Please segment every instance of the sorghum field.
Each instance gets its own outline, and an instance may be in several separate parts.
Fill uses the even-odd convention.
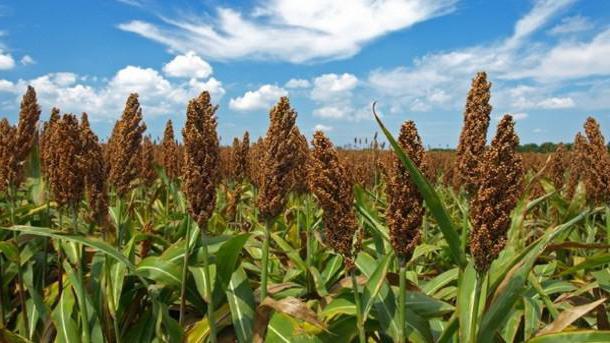
[[[399,131],[387,130],[372,107],[381,134],[348,150],[336,146],[321,132],[305,138],[295,124],[297,113],[285,96],[270,110],[267,135],[252,145],[247,131],[229,147],[220,147],[216,130],[218,109],[206,91],[186,105],[186,125],[177,133],[168,121],[163,140],[154,143],[147,135],[137,94],[128,95],[123,114],[105,144],[91,131],[86,113],[78,116],[52,109],[48,122],[42,122],[35,91],[31,86],[23,97],[18,123],[0,122],[0,342],[523,342],[610,342],[608,310],[610,290],[610,154],[596,118],[588,118],[572,144],[559,145],[553,153],[522,153],[511,115],[506,115],[491,128],[490,84],[482,71],[475,76],[465,102],[464,123],[456,151],[425,151],[425,137],[420,137],[415,123],[406,118]]]

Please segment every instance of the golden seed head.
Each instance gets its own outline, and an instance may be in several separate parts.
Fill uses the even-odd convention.
[[[190,100],[187,110],[187,120],[183,129],[184,153],[184,171],[182,187],[189,203],[189,211],[202,230],[206,229],[207,221],[211,216],[215,206],[216,193],[215,189],[219,178],[219,143],[216,131],[217,124],[215,114],[218,107],[211,104],[209,93],[205,91],[197,99]]]
[[[338,253],[345,257],[347,270],[352,267],[355,253],[353,243],[355,234],[358,228],[356,216],[353,211],[353,202],[352,183],[344,166],[341,162],[331,142],[321,131],[317,131],[312,142],[313,148],[310,159],[308,180],[310,188],[324,212],[323,220],[325,231],[325,239],[328,245]]]
[[[108,198],[106,176],[106,166],[103,157],[103,151],[96,134],[91,130],[88,119],[87,114],[83,113],[81,117],[80,132],[82,144],[82,160],[83,172],[85,176],[85,187],[89,208],[89,222],[99,224],[103,230],[108,230]]]
[[[386,216],[390,232],[390,239],[397,256],[406,259],[410,259],[420,239],[420,228],[424,214],[423,199],[416,186],[411,180],[409,173],[398,158],[394,154],[392,161],[386,188],[388,199],[388,205],[386,211]],[[413,121],[407,121],[402,125],[398,141],[404,151],[422,172],[428,169],[426,160],[426,156],[421,139]]]
[[[35,135],[37,131],[37,125],[41,112],[37,102],[36,92],[32,86],[28,86],[27,90],[21,101],[19,117],[19,121],[17,125],[16,146],[15,152],[17,160],[21,162],[21,166],[27,158],[35,142]]]
[[[306,168],[294,167],[289,175],[290,181],[290,190],[298,194],[304,194],[308,191],[307,178],[307,172]],[[297,144],[297,148],[295,151],[295,166],[303,166],[307,164],[310,153],[309,146],[306,137],[299,132],[297,127],[293,132]]]
[[[155,161],[154,154],[154,146],[149,136],[145,136],[142,142],[142,146],[140,152],[140,177],[142,182],[145,186],[149,187],[153,184],[157,177],[154,165]]]
[[[54,199],[59,207],[66,207],[75,208],[81,200],[84,192],[85,176],[83,168],[83,145],[81,141],[81,130],[77,117],[71,114],[64,114],[53,126],[52,132],[48,142],[51,153],[51,157],[47,168],[50,189]]]
[[[568,154],[566,149],[564,145],[560,143],[557,147],[555,151],[551,154],[547,171],[548,176],[552,182],[556,190],[559,192],[562,188],[564,184],[565,175],[568,165]]]
[[[515,151],[520,141],[514,130],[514,123],[511,115],[505,115],[499,124],[496,133],[491,145],[486,151],[477,171],[480,178],[477,182],[479,187],[472,201],[470,217],[472,224],[472,229],[470,235],[470,251],[474,258],[476,269],[481,272],[488,270],[491,262],[495,260],[505,245],[507,231],[510,225],[510,213],[514,208],[522,191],[523,165],[521,158]]]
[[[14,184],[16,180],[20,179],[20,175],[15,174],[19,171],[18,163],[14,151],[17,129],[9,123],[7,119],[3,118],[0,122],[0,192],[4,192],[8,189],[9,185]]]
[[[143,133],[146,129],[145,125],[142,121],[142,110],[139,103],[137,93],[132,93],[128,98],[121,118],[115,125],[111,138],[110,137],[107,153],[109,165],[109,175],[108,180],[115,189],[118,197],[125,197],[132,188],[139,174],[141,141]]]
[[[261,182],[257,204],[260,214],[260,218],[264,220],[269,220],[278,216],[285,206],[286,198],[290,185],[290,175],[291,171],[295,166],[295,156],[297,148],[297,137],[293,132],[296,128],[295,123],[297,114],[291,107],[287,97],[282,97],[278,103],[270,110],[270,125],[267,132],[264,143],[264,152],[259,167],[262,173],[261,178]]]
[[[586,152],[584,157],[586,162],[586,168],[584,168],[585,184],[588,200],[594,204],[602,204],[610,202],[610,156],[603,136],[599,125],[595,119],[588,117],[584,125],[587,141],[583,146]]]
[[[179,150],[178,145],[175,140],[172,122],[173,121],[169,120],[168,121],[165,128],[164,135],[162,143],[162,162],[167,176],[171,179],[177,179],[181,173],[182,157]]]
[[[479,187],[476,183],[479,179],[477,172],[479,161],[485,151],[487,131],[489,126],[490,118],[492,107],[489,103],[491,95],[490,89],[492,84],[487,81],[487,76],[485,72],[478,72],[472,81],[472,85],[467,97],[464,115],[464,125],[461,132],[459,142],[457,149],[456,166],[456,172],[454,175],[454,186],[456,189],[464,186],[467,192],[471,194]]]

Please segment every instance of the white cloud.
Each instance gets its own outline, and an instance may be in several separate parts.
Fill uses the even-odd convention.
[[[213,72],[212,67],[200,57],[191,51],[183,55],[178,55],[171,61],[162,68],[166,75],[175,77],[196,78],[208,78]]]
[[[554,97],[546,99],[545,99],[539,102],[538,105],[540,108],[547,109],[560,109],[571,108],[575,106],[575,103],[573,99],[569,97]]]
[[[35,64],[36,62],[32,57],[28,55],[24,55],[21,59],[20,62],[23,66],[28,65]]]
[[[136,20],[118,25],[120,29],[135,33],[165,45],[173,50],[183,52],[193,49],[204,57],[218,60],[241,59],[271,59],[299,63],[320,60],[347,58],[356,54],[367,43],[391,32],[407,28],[421,22],[453,11],[456,0],[380,0],[373,3],[369,0],[353,0],[348,4],[339,1],[325,0],[298,2],[291,0],[271,0],[266,3],[244,12],[224,7],[217,7],[215,16],[191,14],[177,18],[162,17],[163,25],[157,25],[142,21]]]
[[[594,26],[592,22],[586,17],[579,15],[575,15],[577,16],[566,17],[561,20],[562,21],[548,32],[553,35],[557,35],[575,33],[591,30]]]
[[[288,81],[285,85],[285,87],[290,89],[303,88],[309,88],[311,85],[310,81],[306,79],[295,79],[293,78]]]
[[[349,95],[349,92],[356,87],[358,80],[353,74],[345,73],[341,75],[331,73],[319,76],[314,79],[314,87],[311,92],[311,99],[318,101],[328,101],[337,99]]]
[[[15,64],[15,62],[13,58],[9,53],[4,53],[1,49],[0,51],[0,70],[6,70],[14,68]]]
[[[12,92],[13,89],[15,85],[11,81],[0,79],[0,92]]]
[[[321,124],[316,124],[314,128],[314,131],[318,131],[329,132],[333,130],[333,128],[334,127]]]
[[[0,79],[0,92],[7,92],[15,95],[15,105],[18,105],[19,100],[28,85],[32,85],[36,90],[39,102],[42,108],[48,109],[54,106],[61,108],[65,112],[79,113],[84,111],[89,113],[92,121],[111,121],[119,117],[129,94],[133,92],[139,93],[139,98],[145,117],[183,113],[187,102],[198,95],[204,90],[208,90],[211,94],[213,102],[218,102],[225,92],[221,82],[212,77],[207,80],[190,79],[186,82],[171,82],[164,78],[156,69],[133,66],[127,66],[117,71],[113,77],[108,80],[102,80],[103,84],[95,86],[84,83],[91,78],[67,72],[51,73],[29,80],[21,79],[15,82]]]
[[[375,97],[384,99],[394,113],[406,110],[417,111],[431,111],[437,109],[456,110],[462,107],[470,84],[469,79],[478,71],[483,70],[488,72],[488,78],[493,81],[492,102],[495,108],[501,107],[519,110],[547,108],[565,108],[574,106],[573,102],[555,94],[564,86],[560,81],[568,79],[581,79],[589,77],[610,75],[610,29],[600,33],[588,42],[561,39],[554,46],[548,42],[533,40],[532,34],[544,27],[557,15],[561,13],[576,0],[536,0],[531,10],[515,23],[513,34],[504,40],[425,55],[414,59],[411,66],[401,66],[391,69],[377,69],[370,72],[366,82],[369,92]],[[531,84],[522,90],[528,94],[515,94],[511,92],[515,82]]]
[[[271,85],[267,84],[262,86],[256,91],[248,91],[243,96],[231,99],[229,103],[230,108],[237,111],[248,111],[261,109],[266,110],[278,101],[280,97],[288,95],[288,92],[284,89],[275,85]]]
[[[335,119],[339,119],[347,117],[353,109],[347,106],[329,105],[330,106],[325,106],[318,108],[313,111],[313,115],[317,117]]]
[[[532,67],[516,73],[516,77],[532,77],[544,82],[582,78],[592,76],[605,76],[610,75],[610,38],[610,28],[596,35],[590,42],[567,41],[560,44],[541,56]]]

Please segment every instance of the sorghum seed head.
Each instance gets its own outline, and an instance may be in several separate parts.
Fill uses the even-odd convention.
[[[397,256],[406,260],[410,259],[420,239],[420,228],[424,214],[423,199],[416,186],[411,180],[410,175],[397,156],[393,156],[386,188],[388,199],[388,205],[386,211],[386,216],[390,232],[390,239]],[[404,151],[421,171],[427,170],[425,152],[414,122],[408,121],[402,125],[398,141]]]
[[[264,154],[262,157],[260,168],[262,173],[262,177],[257,204],[260,214],[260,218],[264,220],[270,220],[278,216],[285,206],[286,196],[289,191],[290,183],[290,174],[295,165],[295,156],[297,148],[297,136],[292,132],[295,130],[296,112],[291,107],[287,97],[282,97],[278,103],[271,109],[270,116],[270,125],[267,132],[264,143]]]
[[[464,115],[464,125],[461,132],[458,146],[457,148],[456,171],[454,175],[454,187],[457,189],[464,185],[467,192],[471,194],[476,190],[478,185],[476,183],[479,179],[477,172],[479,161],[485,150],[487,132],[489,124],[492,107],[489,103],[491,95],[490,91],[491,83],[487,81],[487,76],[485,72],[479,72],[472,81],[472,85],[467,97]]]
[[[75,208],[81,200],[84,192],[83,152],[83,146],[81,140],[81,130],[76,116],[69,114],[64,114],[61,119],[56,122],[49,141],[51,153],[51,160],[48,166],[48,176],[50,189],[54,199],[59,207],[66,207]]]
[[[181,172],[182,157],[180,154],[179,149],[174,137],[174,133],[171,119],[168,121],[165,128],[164,135],[162,143],[162,154],[163,166],[165,170],[166,175],[171,179],[176,179],[180,176]]]
[[[184,172],[182,185],[189,204],[189,211],[202,230],[206,230],[206,225],[215,207],[216,191],[215,191],[219,176],[219,144],[216,132],[216,122],[215,113],[218,107],[211,104],[209,93],[204,91],[198,98],[190,101],[187,110],[187,119],[182,132],[185,150],[184,155]]]
[[[88,120],[87,114],[83,113],[81,117],[80,133],[82,144],[82,160],[83,170],[85,177],[85,187],[89,208],[89,221],[98,224],[104,230],[108,230],[108,198],[106,176],[106,166],[103,157],[103,152],[97,136],[91,129]]]
[[[118,196],[123,198],[134,186],[134,182],[137,178],[139,174],[141,141],[143,132],[147,129],[142,120],[142,111],[138,99],[138,93],[131,93],[127,100],[124,111],[120,120],[116,123],[108,145],[109,165],[109,175],[108,180],[115,189]]]
[[[353,264],[354,248],[353,243],[355,234],[358,228],[356,216],[353,211],[353,202],[352,183],[331,142],[321,131],[317,131],[312,142],[313,148],[310,159],[308,180],[310,188],[324,212],[323,220],[325,231],[325,239],[328,245],[346,259],[346,268],[350,270]]]
[[[507,231],[510,225],[510,213],[514,208],[522,191],[523,165],[521,158],[516,152],[519,140],[514,130],[514,123],[511,115],[505,115],[498,126],[496,134],[490,147],[486,151],[477,171],[480,178],[477,182],[479,186],[475,196],[472,200],[470,214],[472,225],[470,236],[470,251],[474,258],[476,269],[480,272],[488,271],[490,265],[497,257],[505,245]]]
[[[149,136],[145,136],[142,142],[142,146],[140,152],[140,177],[143,183],[146,187],[150,187],[154,182],[156,180],[157,176],[154,166],[155,159],[154,158],[154,146]]]

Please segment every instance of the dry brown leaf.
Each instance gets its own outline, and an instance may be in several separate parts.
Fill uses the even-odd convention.
[[[560,314],[556,320],[539,331],[535,336],[538,336],[560,332],[570,325],[578,319],[594,309],[601,304],[607,299],[603,298],[585,305],[577,306],[570,309],[564,311]]]

